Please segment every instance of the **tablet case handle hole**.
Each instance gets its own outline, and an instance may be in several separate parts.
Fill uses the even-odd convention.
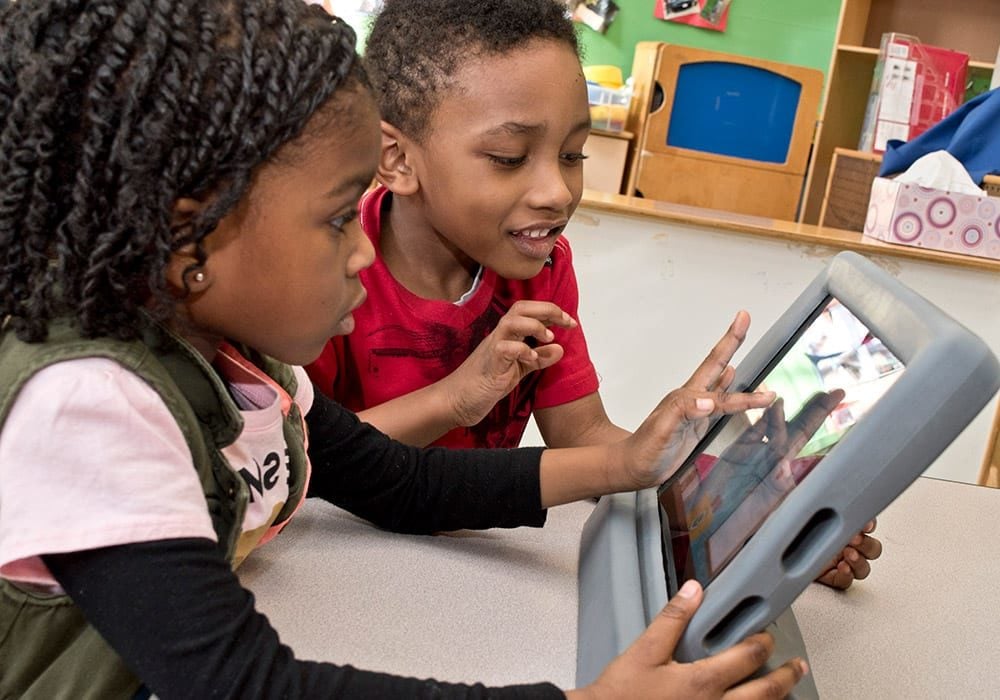
[[[730,639],[732,631],[745,630],[744,623],[764,612],[764,599],[759,596],[752,596],[743,599],[721,620],[717,623],[705,637],[704,641],[707,649],[711,651],[729,647],[740,639]]]
[[[781,561],[787,571],[792,574],[800,573],[803,567],[807,567],[814,563],[814,554],[826,544],[830,537],[835,535],[839,531],[840,519],[835,511],[829,508],[825,508],[816,512],[803,527],[784,551]]]

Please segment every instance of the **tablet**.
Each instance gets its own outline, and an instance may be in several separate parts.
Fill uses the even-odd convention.
[[[862,256],[842,252],[738,364],[731,391],[771,389],[778,397],[769,408],[718,418],[671,477],[658,490],[663,563],[669,595],[691,577],[705,585],[705,599],[683,635],[676,657],[687,661],[713,654],[762,629],[776,618],[864,526],[922,473],[995,394],[1000,379],[997,360],[979,338]]]
[[[674,586],[692,577],[707,586],[776,508],[868,412],[902,374],[905,365],[838,298],[826,298],[750,384],[749,389],[775,391],[777,399],[768,409],[751,411],[719,420],[679,469],[659,490],[659,499],[665,513],[666,554],[672,558]]]

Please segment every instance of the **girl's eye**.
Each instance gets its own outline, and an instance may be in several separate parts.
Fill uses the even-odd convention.
[[[356,209],[353,209],[348,212],[334,218],[329,221],[331,227],[338,231],[343,231],[343,229],[357,217],[358,213]]]
[[[568,164],[573,165],[579,163],[588,158],[588,156],[582,153],[576,152],[571,153],[564,153],[560,156],[563,161]]]
[[[512,157],[500,156],[491,154],[487,154],[490,161],[499,166],[506,168],[515,168],[520,166],[527,160],[526,156]]]

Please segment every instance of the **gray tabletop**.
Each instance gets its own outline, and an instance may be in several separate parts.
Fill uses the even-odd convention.
[[[564,688],[574,687],[577,600],[576,579],[580,532],[593,504],[579,503],[552,509],[546,527],[421,537],[388,534],[324,502],[308,501],[282,535],[250,556],[238,572],[243,583],[256,594],[258,606],[300,658],[324,660],[405,675],[496,684],[549,680]],[[922,477],[880,516],[879,534],[886,547],[870,578],[844,593],[812,585],[794,605],[822,698],[1000,697],[1000,681],[994,669],[1000,654],[1000,525],[1000,491]]]

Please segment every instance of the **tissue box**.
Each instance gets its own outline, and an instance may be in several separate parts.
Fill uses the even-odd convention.
[[[981,195],[954,193],[878,177],[873,183],[863,235],[886,242],[987,258],[1000,259],[1000,198]]]

